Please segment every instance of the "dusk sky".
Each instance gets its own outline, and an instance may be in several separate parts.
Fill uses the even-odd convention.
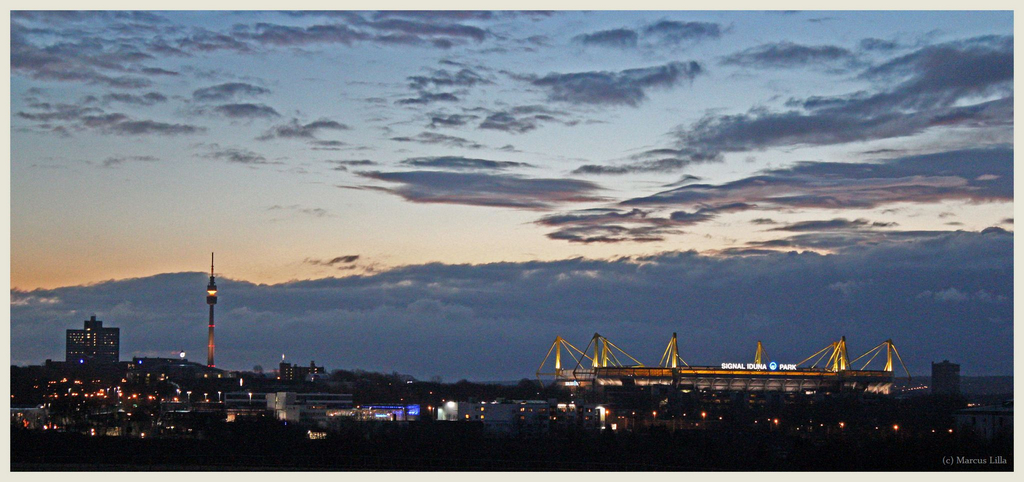
[[[583,346],[596,330],[648,364],[656,363],[672,332],[680,333],[680,354],[690,363],[748,362],[759,339],[779,362],[795,363],[845,334],[854,356],[891,337],[915,375],[927,375],[930,361],[959,361],[964,375],[1013,374],[1013,12],[11,12],[11,362],[25,365],[63,359],[64,332],[92,314],[121,330],[121,356],[205,356],[205,286],[211,250],[218,254],[217,365],[229,369],[274,368],[284,353],[290,361],[456,379],[509,380],[532,376],[556,334]]]

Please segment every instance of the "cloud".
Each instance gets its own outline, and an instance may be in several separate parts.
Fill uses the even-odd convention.
[[[529,13],[512,11],[500,12],[495,12],[479,10],[458,11],[454,10],[420,11],[402,10],[394,10],[390,11],[381,11],[373,13],[373,19],[401,18],[413,19],[423,21],[453,21],[476,20],[491,20],[497,15],[506,15],[511,16]]]
[[[859,47],[863,50],[869,51],[890,52],[901,48],[900,44],[894,41],[875,38],[864,38],[859,43]]]
[[[693,22],[662,20],[655,23],[647,25],[639,31],[627,28],[604,30],[575,36],[572,40],[585,46],[593,46],[626,49],[635,48],[639,46],[647,48],[661,48],[719,38],[722,34],[722,30],[719,24],[707,22]]]
[[[499,130],[512,133],[521,134],[536,129],[538,125],[532,118],[518,118],[507,112],[499,112],[487,116],[479,126],[482,129]]]
[[[826,145],[909,136],[940,127],[969,127],[977,129],[1000,129],[1008,133],[1012,128],[1013,112],[1012,82],[1013,64],[1012,37],[982,37],[926,47],[866,70],[861,76],[887,89],[875,93],[861,92],[836,96],[817,96],[792,100],[786,104],[800,109],[780,112],[759,108],[745,114],[725,115],[709,114],[687,129],[679,129],[679,143],[695,149],[730,151],[747,151],[779,146]]]
[[[478,125],[478,129],[497,130],[515,134],[522,134],[533,130],[546,123],[557,123],[568,126],[575,126],[579,121],[572,118],[570,114],[564,111],[551,109],[547,107],[538,105],[522,105],[499,111],[492,111],[485,109],[477,109],[487,113],[487,117]]]
[[[119,135],[148,135],[152,134],[173,136],[174,135],[187,135],[205,132],[206,128],[186,124],[168,123],[150,120],[128,120],[124,119],[104,125],[101,129],[103,132]]]
[[[527,163],[508,161],[497,161],[481,159],[469,158],[458,156],[443,156],[441,157],[426,157],[406,159],[401,164],[415,167],[428,168],[436,168],[460,170],[504,170],[509,168],[530,167],[535,167]]]
[[[451,114],[435,114],[431,116],[431,120],[427,127],[434,129],[441,127],[460,127],[480,117],[473,115]]]
[[[29,105],[37,111],[33,112],[19,111],[15,115],[20,118],[37,122],[38,128],[68,136],[70,132],[92,130],[105,134],[118,135],[165,135],[169,136],[197,134],[205,132],[206,128],[189,124],[171,123],[145,119],[136,119],[122,113],[107,112],[97,107],[58,103],[34,102]]]
[[[982,97],[992,95],[1012,96],[1013,66],[1013,38],[1009,36],[986,36],[942,44],[928,46],[870,68],[863,73],[862,77],[884,83],[900,82],[895,89],[885,95],[874,97],[863,103],[864,108],[874,107],[876,103],[892,103],[901,108],[925,108],[933,106],[949,106],[967,97]]]
[[[829,220],[823,220],[803,221],[771,229],[774,231],[817,231],[848,230],[852,229],[856,230],[865,229],[897,226],[896,222],[871,222],[865,219],[848,220],[844,218],[837,218]]]
[[[910,230],[906,231],[894,230],[877,230],[865,228],[849,227],[840,227],[830,228],[826,225],[816,229],[807,229],[798,234],[783,238],[748,242],[746,246],[754,248],[765,248],[789,251],[794,250],[808,250],[831,253],[844,252],[869,246],[884,244],[910,243],[938,239],[950,234],[950,231],[936,230]]]
[[[973,202],[1008,202],[1013,200],[1012,172],[1013,168],[1013,151],[1010,146],[942,152],[924,155],[900,157],[870,163],[802,162],[788,168],[768,170],[757,175],[719,185],[690,184],[645,197],[631,199],[620,203],[625,206],[658,205],[690,205],[704,203],[726,204],[739,202],[756,204],[763,209],[771,207],[839,209],[848,208],[861,209],[902,202],[931,203],[946,200],[965,200]],[[982,174],[997,174],[999,179],[991,181],[977,181]]]
[[[991,302],[1008,302],[1009,298],[1004,295],[994,295],[984,290],[979,290],[974,293],[970,293],[959,290],[953,286],[942,290],[936,291],[924,290],[915,297],[921,299],[931,299],[937,302],[944,303],[962,303],[970,301]]]
[[[841,63],[849,64],[856,61],[856,56],[850,51],[844,48],[830,45],[820,45],[812,46],[796,44],[791,42],[779,42],[766,44],[751,48],[729,55],[722,60],[722,64],[746,67],[769,68],[787,68],[822,65],[835,65]]]
[[[15,115],[20,118],[35,121],[47,123],[58,121],[68,121],[77,120],[87,116],[102,114],[105,112],[101,109],[96,107],[89,107],[81,105],[58,103],[54,104],[48,103],[35,103],[30,106],[38,110],[34,112],[19,111]]]
[[[102,101],[105,103],[119,102],[129,104],[148,106],[165,102],[169,99],[164,95],[156,92],[150,92],[142,95],[138,95],[125,93],[113,93],[107,94],[102,97]]]
[[[635,31],[625,28],[618,28],[620,29],[605,30],[587,34],[582,34],[573,38],[573,41],[580,43],[587,46],[596,46],[618,48],[633,48],[637,46],[638,40],[638,35]]]
[[[430,75],[422,76],[412,76],[408,77],[410,89],[418,90],[424,90],[430,88],[472,87],[477,85],[486,84],[493,84],[493,82],[485,78],[470,68],[463,68],[454,73],[445,69],[439,69],[431,71]]]
[[[694,212],[677,211],[670,213],[670,219],[676,223],[683,225],[693,225],[713,219],[722,213],[739,212],[756,208],[758,206],[742,202],[734,202],[730,203],[710,206],[702,205]]]
[[[410,142],[431,145],[442,145],[450,147],[454,147],[470,149],[480,149],[486,146],[464,138],[429,132],[422,132],[413,137],[403,136],[392,137],[391,140],[399,142]]]
[[[451,93],[436,93],[420,92],[418,97],[399,99],[395,103],[399,105],[421,105],[430,104],[436,102],[458,102],[459,98],[455,95]]]
[[[489,35],[486,30],[478,27],[462,24],[443,22],[424,22],[395,19],[384,19],[366,24],[376,30],[408,35],[418,38],[422,36],[443,39],[464,38],[480,43]],[[438,46],[444,46],[444,44],[434,44]]]
[[[27,11],[11,11],[11,19],[41,22],[56,25],[62,25],[68,23],[74,23],[98,21],[125,21],[155,24],[168,21],[163,16],[151,12],[139,11],[72,11],[68,10],[62,11],[53,10]]]
[[[688,22],[678,21],[662,20],[643,28],[645,36],[651,36],[657,38],[657,43],[675,45],[685,42],[690,42],[699,41],[707,39],[716,39],[721,36],[722,30],[719,24],[706,22]]]
[[[654,172],[659,173],[672,172],[684,169],[694,164],[713,163],[722,162],[723,158],[718,152],[702,152],[685,148],[683,149],[660,149],[650,150],[632,157],[634,162],[617,165],[599,165],[589,164],[580,166],[571,172],[575,174],[626,174]]]
[[[558,229],[545,235],[551,239],[581,243],[607,243],[663,241],[667,235],[683,234],[681,227],[693,225],[708,221],[725,213],[738,212],[756,208],[758,206],[738,202],[718,205],[702,205],[694,212],[676,211],[665,217],[656,215],[654,211],[635,208],[628,210],[609,208],[588,209],[545,216],[534,222],[539,225],[557,227]]]
[[[154,59],[150,55],[140,51],[129,45],[101,41],[94,38],[84,39],[78,42],[60,41],[42,46],[34,44],[31,38],[37,34],[48,37],[52,33],[49,29],[33,30],[17,22],[11,22],[10,66],[13,75],[24,75],[37,80],[86,83],[124,89],[136,89],[150,86],[152,82],[148,79],[134,74],[142,67],[142,63]]]
[[[601,189],[598,185],[586,181],[561,179],[526,178],[508,174],[466,173],[435,171],[412,171],[408,172],[363,172],[358,174],[366,178],[401,185],[394,188],[364,186],[360,189],[371,189],[398,195],[410,202],[423,203],[438,203],[531,209],[548,209],[558,204],[599,201],[605,199],[593,193]]]
[[[687,63],[675,62],[653,67],[623,70],[618,72],[598,71],[571,73],[566,74],[552,73],[542,77],[532,76],[520,76],[521,79],[530,81],[533,85],[547,89],[549,101],[602,105],[625,105],[636,107],[646,100],[646,92],[653,88],[670,88],[683,81],[691,81],[705,71],[697,62],[692,61]]]
[[[222,148],[216,144],[209,145],[211,151],[200,156],[209,159],[222,160],[233,163],[249,165],[277,165],[281,162],[269,161],[262,155],[247,149],[241,148]]]
[[[558,229],[545,235],[550,239],[586,244],[597,243],[643,242],[662,241],[665,235],[681,233],[671,220],[652,216],[650,211],[634,209],[628,211],[604,208],[595,208],[545,216],[534,222],[539,225],[557,227]]]
[[[350,126],[328,119],[322,119],[304,124],[293,118],[289,123],[273,127],[255,139],[264,141],[276,138],[295,139],[308,139],[312,140],[316,139],[316,134],[323,130],[349,130]]]
[[[971,375],[1007,375],[1013,355],[1013,234],[962,233],[905,243],[884,243],[834,255],[777,253],[748,256],[710,256],[684,251],[609,260],[584,259],[452,265],[437,263],[401,267],[370,275],[260,285],[231,278],[229,265],[218,279],[218,365],[231,370],[276,363],[281,354],[315,360],[329,370],[358,368],[408,373],[423,380],[441,374],[445,379],[514,380],[532,376],[556,335],[583,344],[598,331],[646,364],[655,365],[672,331],[691,334],[680,340],[680,353],[691,364],[708,365],[749,357],[758,339],[780,359],[798,361],[845,335],[852,357],[891,337],[914,376],[929,373],[929,360],[957,359]],[[206,350],[205,302],[198,296],[209,277],[198,265],[196,272],[167,274],[43,290],[11,290],[10,357],[13,365],[40,364],[46,359],[63,360],[64,330],[77,327],[92,314],[121,331],[121,354],[126,358],[145,352],[185,349],[190,358]],[[952,288],[970,299],[939,302],[934,295]],[[386,343],[397,331],[418,343],[400,346]],[[493,340],[502,340],[503,350],[493,350]]]
[[[621,225],[605,224],[590,226],[575,226],[565,227],[545,235],[550,239],[586,244],[595,243],[618,243],[626,241],[635,242],[650,242],[663,241],[666,233],[678,233],[679,231],[650,226],[625,227]]]
[[[190,52],[206,53],[222,51],[228,51],[236,53],[252,53],[256,50],[240,36],[210,31],[202,28],[192,27],[189,35],[175,39],[176,47],[165,45],[155,45],[154,47],[165,53],[180,52],[186,56]]]
[[[349,45],[355,42],[367,40],[371,38],[370,34],[356,30],[346,25],[340,24],[326,24],[303,27],[288,26],[266,23],[256,23],[255,32],[247,37],[261,44],[266,44],[278,46],[299,46],[318,43],[337,43]]]
[[[336,165],[332,170],[344,172],[348,172],[348,167],[353,166],[360,167],[377,165],[377,163],[371,160],[329,160],[328,163]]]
[[[310,258],[306,258],[303,262],[310,264],[320,266],[333,266],[337,264],[349,264],[353,263],[359,259],[360,255],[347,255],[335,257],[329,260],[325,260]]]
[[[351,45],[361,42],[368,42],[384,45],[405,45],[428,46],[445,49],[470,41],[479,43],[489,36],[488,31],[480,27],[447,21],[439,18],[423,18],[412,20],[405,18],[382,17],[372,20],[368,20],[357,14],[342,16],[347,23],[332,23],[303,26],[290,26],[260,22],[256,24],[252,33],[241,33],[237,35],[240,40],[253,41],[262,45],[285,47],[298,47],[315,44],[338,44]]]
[[[280,117],[280,115],[274,108],[261,104],[242,103],[244,104],[226,104],[217,106],[213,110],[220,114],[230,118],[267,118]]]
[[[193,93],[193,99],[199,101],[224,101],[269,94],[270,90],[265,88],[245,83],[233,82],[229,82],[195,90]]]
[[[286,205],[288,206],[276,205],[270,206],[266,211],[273,211],[286,210],[301,214],[307,215],[319,218],[328,217],[333,217],[326,209],[320,208],[310,208],[295,204],[296,205]]]
[[[153,156],[113,156],[105,159],[102,164],[102,167],[109,168],[119,166],[127,162],[157,162],[159,159]]]

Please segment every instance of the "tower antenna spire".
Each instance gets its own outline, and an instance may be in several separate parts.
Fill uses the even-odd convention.
[[[207,302],[209,306],[208,342],[208,367],[215,368],[214,359],[215,346],[214,337],[214,331],[215,327],[214,318],[214,306],[217,302],[217,288],[215,283],[214,268],[214,253],[211,251],[211,274],[209,283],[207,287]]]

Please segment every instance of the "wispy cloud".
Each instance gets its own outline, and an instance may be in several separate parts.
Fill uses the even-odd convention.
[[[333,130],[337,131],[350,130],[349,126],[330,119],[323,119],[303,124],[296,119],[293,119],[286,124],[275,126],[265,132],[255,139],[264,141],[277,138],[290,139],[303,139],[312,140],[316,139],[316,135],[323,130]]]
[[[307,258],[303,261],[308,264],[319,266],[334,266],[340,264],[344,265],[353,263],[359,259],[361,255],[345,255],[327,259]]]
[[[258,104],[244,103],[242,104],[225,104],[214,107],[214,112],[230,118],[271,118],[280,117],[280,114],[273,108],[263,104]]]
[[[511,168],[526,167],[535,167],[527,163],[508,161],[497,161],[457,156],[443,156],[441,157],[428,157],[405,159],[401,164],[415,167],[428,168],[438,168],[460,170],[503,170]]]
[[[574,41],[584,45],[619,48],[632,48],[637,46],[639,36],[636,31],[626,28],[617,28],[619,29],[604,30],[586,34],[581,34],[573,38]]]
[[[962,150],[896,158],[870,163],[802,162],[788,168],[769,170],[761,174],[719,185],[690,184],[649,196],[625,200],[622,205],[689,205],[701,203],[730,203],[739,202],[756,204],[763,208],[774,207],[839,209],[844,208],[868,208],[900,202],[936,202],[944,200],[995,201],[1005,202],[1013,200],[1013,149],[1008,147]],[[979,177],[986,174],[995,175],[995,179],[980,181]]]
[[[861,77],[875,81],[885,89],[875,93],[861,92],[837,96],[817,96],[791,100],[788,105],[800,109],[778,112],[760,108],[744,114],[725,115],[710,114],[688,128],[679,129],[679,143],[695,149],[730,151],[743,151],[782,146],[827,145],[915,135],[929,129],[946,127],[1001,128],[1008,132],[1012,123],[1012,104],[1013,54],[1012,37],[983,37],[926,47],[866,70]]]
[[[102,163],[102,167],[108,168],[115,167],[131,162],[157,162],[159,159],[153,156],[143,156],[135,155],[133,156],[114,156],[106,158]]]
[[[267,211],[287,211],[319,218],[329,217],[333,217],[330,212],[323,208],[311,208],[296,204],[291,205],[274,205],[267,208]]]
[[[480,149],[487,147],[474,141],[460,137],[430,132],[422,132],[414,136],[400,136],[392,137],[391,140],[399,142],[408,142],[431,145],[442,145],[452,147],[471,149]]]
[[[601,188],[594,183],[571,179],[526,178],[509,174],[470,173],[435,171],[412,171],[408,172],[363,172],[358,174],[366,178],[391,183],[398,183],[398,187],[361,186],[360,189],[371,189],[398,195],[410,202],[458,204],[528,209],[547,209],[560,204],[569,203],[601,201],[606,199],[595,194]]]
[[[695,164],[720,162],[724,159],[721,154],[716,152],[705,152],[684,148],[682,149],[659,149],[649,150],[631,157],[632,162],[614,165],[606,165],[588,164],[580,166],[573,171],[574,174],[610,174],[659,173],[679,171]]]
[[[604,105],[626,105],[635,107],[641,104],[647,97],[646,92],[653,88],[670,88],[684,81],[691,81],[705,71],[698,62],[672,62],[659,66],[624,70],[616,72],[604,71],[597,71],[570,73],[551,73],[544,76],[518,76],[536,86],[548,89],[548,98],[553,101],[573,103]]]
[[[201,155],[201,157],[209,159],[221,160],[233,163],[249,165],[278,165],[283,164],[280,162],[267,160],[263,155],[244,148],[221,147],[217,144],[212,144],[208,146],[209,151]]]
[[[834,67],[844,65],[851,66],[855,64],[857,60],[856,54],[845,48],[831,45],[803,45],[790,42],[768,43],[729,55],[722,60],[722,64],[746,67],[769,68],[788,68],[829,65]]]

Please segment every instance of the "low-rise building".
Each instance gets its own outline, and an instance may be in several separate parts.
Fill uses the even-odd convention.
[[[955,415],[958,430],[970,430],[982,437],[990,440],[1002,435],[1012,436],[1013,424],[1013,401],[1009,400],[1000,405],[975,407],[957,411]]]
[[[268,406],[268,393],[256,393],[249,391],[247,392],[229,392],[223,394],[223,400],[226,416],[226,421],[232,422],[239,418],[247,417],[252,418],[264,417],[271,414],[272,410]]]
[[[307,393],[303,394],[292,392],[278,392],[266,394],[266,400],[267,408],[273,412],[276,419],[288,422],[293,422],[323,426],[330,424],[335,417],[344,416],[353,406],[351,394]]]
[[[501,433],[520,434],[537,434],[546,432],[549,428],[551,415],[553,411],[552,402],[540,400],[513,400],[498,402],[448,402],[438,407],[437,420],[446,421],[476,422],[481,423],[490,430]]]

